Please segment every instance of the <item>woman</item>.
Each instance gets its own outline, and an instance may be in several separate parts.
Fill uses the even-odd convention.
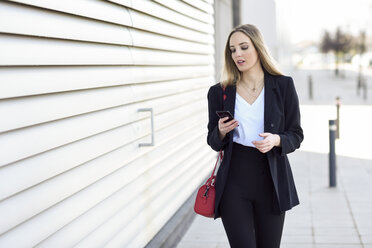
[[[285,211],[299,204],[298,198],[287,154],[298,148],[303,139],[303,133],[300,123],[300,115],[298,98],[292,78],[282,75],[275,66],[265,46],[261,33],[255,26],[247,24],[234,28],[228,37],[225,49],[225,60],[224,71],[226,79],[210,88],[208,94],[209,121],[207,142],[214,151],[224,150],[224,156],[216,177],[216,193],[215,218],[221,217],[230,245],[234,248],[249,248],[253,247],[268,248],[280,247],[280,243],[284,221]],[[219,119],[215,112],[219,110],[227,110],[234,116],[232,120],[225,122],[229,117]]]

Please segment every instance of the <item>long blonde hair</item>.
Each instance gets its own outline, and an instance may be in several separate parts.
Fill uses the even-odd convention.
[[[258,28],[253,25],[249,24],[244,24],[236,27],[231,31],[228,37],[225,48],[224,57],[224,65],[221,77],[220,83],[224,86],[232,85],[241,80],[241,74],[231,56],[230,45],[230,37],[236,32],[241,32],[248,36],[251,40],[257,52],[261,64],[268,73],[272,75],[283,75],[279,70],[276,65],[275,60],[271,57],[267,48],[264,42],[263,37],[261,33]]]

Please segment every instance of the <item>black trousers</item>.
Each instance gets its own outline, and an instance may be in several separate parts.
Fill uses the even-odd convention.
[[[220,204],[220,209],[221,217],[231,248],[279,248],[282,234],[285,214],[278,211],[278,205],[274,190],[266,155],[262,153],[256,148],[245,146],[234,142],[228,177]]]

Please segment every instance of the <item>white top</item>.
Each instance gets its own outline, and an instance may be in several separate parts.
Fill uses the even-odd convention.
[[[252,141],[263,140],[263,137],[260,137],[259,134],[264,132],[264,87],[260,94],[253,104],[250,104],[242,97],[236,92],[235,108],[234,113],[234,118],[239,122],[239,126],[234,129],[233,140],[235,142],[247,146],[255,147],[252,143]]]

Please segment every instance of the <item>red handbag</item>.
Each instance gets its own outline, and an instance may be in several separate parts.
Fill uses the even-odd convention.
[[[219,160],[221,164],[221,162],[223,157],[223,154],[222,149],[219,153],[215,166],[211,175],[208,179],[205,184],[200,187],[196,196],[195,204],[194,207],[194,211],[198,214],[202,215],[203,216],[212,218],[214,217],[215,199],[215,171],[217,167]]]

